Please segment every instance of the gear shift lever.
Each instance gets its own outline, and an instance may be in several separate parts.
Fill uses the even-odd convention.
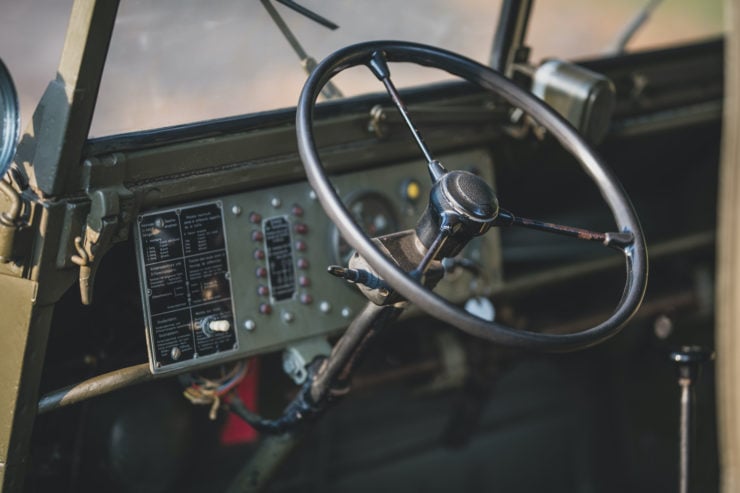
[[[671,360],[676,363],[678,378],[678,383],[681,389],[680,408],[680,423],[679,434],[680,438],[679,461],[679,493],[689,493],[691,457],[691,443],[693,436],[695,405],[695,384],[699,377],[703,364],[713,359],[715,354],[710,350],[699,346],[684,346],[670,354]]]

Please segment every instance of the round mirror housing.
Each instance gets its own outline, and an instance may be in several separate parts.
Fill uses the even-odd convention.
[[[20,136],[20,114],[17,94],[12,79],[8,70],[2,60],[0,60],[0,143],[0,178],[6,173],[13,159],[17,143]]]

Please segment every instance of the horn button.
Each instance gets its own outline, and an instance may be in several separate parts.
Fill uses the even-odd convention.
[[[445,257],[457,255],[469,240],[486,232],[498,216],[499,208],[498,200],[493,189],[482,179],[471,172],[456,170],[444,174],[432,187],[428,206],[416,226],[416,233],[422,244],[429,249],[442,228],[449,228],[450,238],[441,255]]]

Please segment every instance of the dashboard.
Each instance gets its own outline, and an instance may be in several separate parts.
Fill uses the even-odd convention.
[[[330,335],[347,326],[367,301],[355,287],[327,274],[326,267],[334,264],[345,265],[353,252],[324,213],[308,183],[295,182],[151,210],[139,214],[134,230],[151,372],[156,373],[200,367],[278,349],[300,341]],[[413,228],[426,206],[430,183],[424,163],[409,161],[337,175],[332,182],[357,222],[372,237]],[[497,231],[472,241],[460,255],[487,275],[479,279],[468,271],[453,269],[438,286],[438,292],[457,303],[465,302],[472,293],[487,293],[500,279],[501,256]],[[491,184],[493,180],[493,163],[487,150],[470,150],[441,157],[447,167],[476,172]]]

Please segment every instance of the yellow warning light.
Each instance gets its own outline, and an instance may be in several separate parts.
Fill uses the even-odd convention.
[[[415,180],[409,180],[406,184],[404,194],[406,199],[412,201],[416,201],[420,197],[421,191],[419,183]]]

